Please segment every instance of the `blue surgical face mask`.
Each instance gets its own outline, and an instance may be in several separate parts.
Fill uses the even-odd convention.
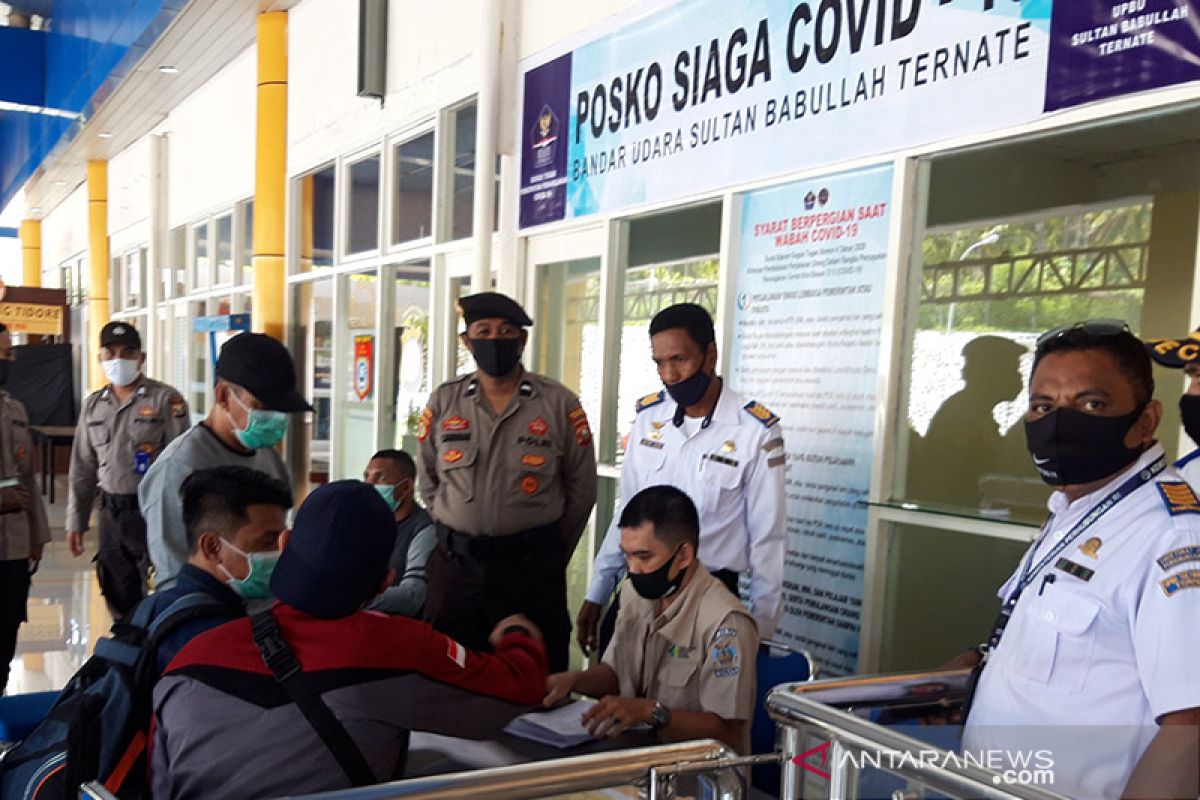
[[[243,446],[251,450],[276,446],[285,434],[287,427],[287,413],[278,411],[250,408],[240,400],[235,389],[230,388],[230,395],[247,413],[247,427],[233,431]]]
[[[247,562],[249,571],[244,578],[237,578],[222,564],[218,564],[218,568],[226,575],[228,584],[238,595],[247,600],[259,600],[271,598],[270,583],[271,577],[280,555],[278,551],[246,553],[227,541],[221,539],[221,545],[230,549],[242,556]]]
[[[399,501],[395,496],[395,485],[389,484],[376,484],[374,487],[385,501],[392,512],[396,511],[399,505]]]

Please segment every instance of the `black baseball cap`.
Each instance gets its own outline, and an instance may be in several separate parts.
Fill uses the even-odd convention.
[[[297,390],[295,365],[285,345],[265,334],[245,332],[234,336],[221,347],[216,366],[217,377],[246,389],[267,409],[289,413],[314,410]]]
[[[1200,330],[1195,330],[1187,336],[1176,339],[1151,339],[1145,341],[1147,351],[1154,361],[1164,367],[1175,369],[1180,369],[1200,358]]]
[[[484,292],[459,298],[458,305],[467,326],[478,320],[497,318],[504,319],[523,327],[533,326],[533,321],[516,301],[505,295],[495,292]]]
[[[113,345],[130,345],[141,351],[142,344],[140,335],[136,329],[128,323],[123,321],[112,321],[103,326],[100,333],[100,348],[109,347]]]
[[[374,486],[357,480],[341,480],[320,487],[310,494],[297,510],[292,528],[270,581],[271,592],[278,600],[311,616],[323,619],[336,619],[352,615],[375,596],[389,568],[389,560],[396,541],[397,531],[394,515]]]

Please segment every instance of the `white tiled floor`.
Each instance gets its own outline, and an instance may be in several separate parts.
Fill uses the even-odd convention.
[[[55,503],[50,505],[48,496],[42,496],[52,528],[53,540],[46,550],[40,569],[34,577],[28,604],[29,621],[21,627],[7,692],[12,694],[61,688],[85,660],[96,638],[107,634],[110,619],[98,590],[92,560],[97,545],[94,525],[85,538],[86,552],[78,558],[72,557],[65,542],[64,521],[67,492],[64,475],[57,478]]]

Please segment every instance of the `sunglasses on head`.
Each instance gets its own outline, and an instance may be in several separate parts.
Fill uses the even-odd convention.
[[[1036,347],[1039,351],[1049,344],[1078,331],[1090,336],[1116,336],[1122,333],[1133,333],[1125,321],[1113,318],[1081,321],[1057,327],[1040,335],[1036,341]]]

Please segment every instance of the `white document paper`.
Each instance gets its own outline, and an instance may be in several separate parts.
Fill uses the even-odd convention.
[[[568,748],[587,742],[593,739],[581,722],[582,715],[595,704],[595,700],[578,700],[559,708],[543,712],[529,712],[515,719],[503,730],[509,734],[558,748]]]

